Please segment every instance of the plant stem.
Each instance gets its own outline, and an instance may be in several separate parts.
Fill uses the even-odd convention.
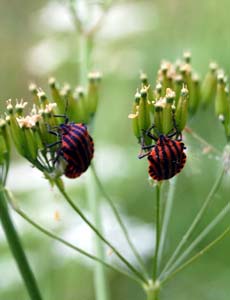
[[[131,240],[129,235],[127,229],[124,224],[116,207],[113,202],[109,196],[106,192],[97,174],[94,164],[92,164],[91,167],[91,169],[95,179],[95,181],[102,194],[109,204],[115,216],[120,227],[121,228],[129,246],[136,258],[142,271],[146,278],[148,278],[148,273],[145,266],[143,261],[134,245]]]
[[[163,280],[162,279],[161,284],[165,284],[169,279],[171,279],[178,273],[194,262],[196,260],[208,251],[224,238],[226,236],[230,233],[230,227],[228,227],[225,231],[214,240],[210,243],[204,248],[183,264],[167,277]]]
[[[82,86],[86,86],[87,82],[88,74],[90,68],[89,68],[91,64],[91,54],[93,46],[93,37],[89,36],[85,35],[87,34],[82,33],[79,38],[80,38],[80,80]]]
[[[22,246],[21,242],[13,223],[10,216],[8,209],[4,187],[0,186],[0,217],[3,229],[5,233],[9,246],[14,257],[21,275],[24,281],[27,290],[31,300],[41,300],[42,298],[39,290],[33,273],[30,267]]]
[[[201,219],[207,208],[212,198],[220,186],[221,183],[225,172],[226,171],[222,170],[216,180],[211,190],[203,204],[196,216],[194,220],[184,235],[182,239],[179,243],[174,252],[169,260],[161,273],[159,278],[161,279],[165,272],[169,269],[179,253],[193,232],[196,226]]]
[[[165,210],[162,223],[161,236],[159,248],[159,265],[160,265],[162,258],[164,250],[164,246],[167,234],[169,222],[170,220],[173,203],[173,200],[176,188],[177,176],[176,176],[170,180],[170,185],[169,187],[167,199],[166,198]]]
[[[65,191],[59,181],[55,181],[55,183],[57,187],[61,193],[73,209],[95,233],[102,241],[110,247],[117,256],[133,273],[141,280],[146,283],[147,282],[143,275],[134,267],[127,261],[125,257],[121,255],[119,251],[100,233],[94,225],[89,221],[78,207],[71,199]]]
[[[74,250],[87,257],[88,258],[93,260],[99,262],[109,269],[120,273],[128,277],[133,280],[137,281],[140,285],[141,284],[143,283],[137,278],[128,273],[109,264],[97,257],[85,251],[78,247],[59,237],[54,233],[50,231],[33,220],[21,209],[18,206],[12,195],[7,190],[7,196],[10,203],[15,212],[19,214],[23,219],[29,223],[35,228],[47,236],[57,241]]]
[[[98,201],[96,196],[97,194],[95,183],[93,175],[93,171],[91,167],[90,167],[87,175],[88,175],[86,184],[87,196],[89,203],[90,209],[93,216],[95,226],[100,232],[104,232],[102,230],[102,225],[100,215],[100,205]],[[100,263],[96,262],[94,272],[94,282],[96,295],[96,299],[101,300],[105,300],[109,299],[108,288],[108,284],[106,279],[106,275],[103,267]],[[99,236],[95,236],[94,239],[94,247],[97,258],[98,256],[101,260],[105,260],[105,255],[103,246],[101,240],[97,237]]]
[[[149,281],[148,285],[145,285],[144,288],[145,291],[147,296],[147,300],[159,300],[159,297],[160,285],[159,281],[152,282],[154,281],[150,280]]]
[[[156,186],[156,242],[154,258],[153,265],[153,280],[155,281],[157,277],[158,267],[158,257],[160,238],[160,196],[161,182],[158,182]]]
[[[165,274],[164,277],[166,277],[176,269],[180,264],[191,252],[198,244],[199,242],[203,240],[212,229],[230,212],[230,204],[229,202],[216,217],[212,221],[198,236],[183,253],[175,262],[171,267]]]

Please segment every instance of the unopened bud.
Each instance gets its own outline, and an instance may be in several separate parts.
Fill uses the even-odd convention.
[[[177,129],[180,133],[185,128],[187,120],[188,112],[188,89],[184,87],[183,87],[181,91],[181,95],[178,101],[177,108],[176,106],[175,118]]]
[[[195,114],[198,108],[200,101],[201,97],[200,84],[200,80],[198,76],[199,75],[194,74],[192,78],[192,82],[189,97],[189,112],[193,115]]]
[[[216,75],[217,68],[217,64],[215,63],[211,63],[209,67],[209,71],[206,75],[203,81],[201,89],[201,102],[203,107],[205,108],[211,103],[215,96],[217,84],[217,73]]]
[[[142,88],[140,92],[141,96],[139,104],[139,113],[138,117],[139,121],[139,127],[141,132],[147,131],[151,124],[150,119],[150,109],[147,100],[147,92],[146,88]],[[151,141],[149,137],[145,137],[145,144],[147,145],[151,143]]]
[[[146,73],[141,72],[140,77],[141,83],[142,81],[143,86],[148,86],[149,85],[148,78]]]

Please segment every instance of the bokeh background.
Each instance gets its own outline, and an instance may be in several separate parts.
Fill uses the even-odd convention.
[[[113,3],[105,18],[101,27],[96,36],[93,54],[93,68],[103,73],[102,89],[99,109],[95,123],[94,139],[96,146],[95,162],[101,178],[127,224],[134,241],[149,266],[154,243],[154,193],[147,181],[147,162],[136,159],[139,148],[132,134],[130,122],[127,117],[130,111],[134,94],[139,83],[139,73],[142,69],[148,74],[151,82],[155,81],[156,72],[162,59],[168,59],[174,61],[181,56],[184,50],[191,50],[194,67],[202,77],[207,72],[209,61],[214,60],[230,74],[230,39],[229,35],[230,21],[229,15],[230,4],[228,0],[183,1],[177,0],[156,0],[118,1]],[[35,82],[45,90],[49,89],[47,81],[50,76],[55,76],[59,82],[75,85],[79,82],[79,38],[76,32],[65,1],[48,1],[42,0],[32,1],[0,0],[0,102],[2,112],[6,98],[24,98],[27,102],[31,98],[27,88],[29,82]],[[92,263],[80,255],[61,246],[36,231],[19,218],[13,214],[16,223],[43,294],[45,300],[94,300]],[[22,207],[34,218],[65,237],[88,250],[92,250],[92,237],[89,230],[69,208],[57,192],[52,190],[39,172],[34,169],[25,161],[14,153],[8,185],[17,197]],[[179,175],[172,217],[164,257],[164,261],[170,255],[210,190],[222,163],[221,157],[203,153],[201,145],[189,136],[185,136],[188,160],[183,172]],[[205,256],[168,283],[162,293],[162,300],[180,300],[184,299],[209,300],[215,299],[226,300],[230,298],[230,254],[230,239],[226,238]],[[28,297],[8,247],[3,233],[0,228],[0,299],[9,300],[24,300]],[[213,112],[213,107],[205,111],[201,110],[189,123],[191,127],[221,151],[225,143],[224,133]],[[146,299],[142,290],[131,281],[116,273],[107,272],[111,300],[129,299],[136,300]],[[196,233],[198,233],[229,200],[230,188],[229,176],[222,185]],[[101,198],[102,218],[108,237],[122,249],[126,255],[130,255],[108,208]],[[65,180],[68,190],[81,207],[88,213],[85,189],[86,174],[78,180]],[[206,238],[196,250],[205,245],[229,224],[229,216]],[[54,215],[60,214],[60,220],[55,220]],[[96,1],[91,1],[94,6]]]

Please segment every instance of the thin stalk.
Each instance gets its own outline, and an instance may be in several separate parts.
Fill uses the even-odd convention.
[[[144,290],[145,290],[147,296],[147,300],[159,300],[160,283],[159,281],[152,282],[154,281],[150,280],[149,281],[148,285],[144,286]]]
[[[162,279],[161,284],[165,284],[168,280],[172,279],[176,274],[183,270],[188,266],[190,265],[200,257],[212,248],[225,237],[230,233],[230,227],[228,227],[225,231],[214,240],[210,243],[204,248],[183,264],[167,277],[163,280]]]
[[[83,87],[84,87],[87,85],[88,73],[90,69],[91,61],[91,56],[93,45],[93,37],[85,35],[87,34],[82,33],[79,37],[80,41],[80,45],[79,43],[80,49],[80,69],[79,67],[80,75],[80,81]]]
[[[212,198],[219,188],[221,184],[225,172],[223,169],[217,178],[216,181],[213,186],[211,190],[203,204],[196,216],[194,220],[182,238],[171,257],[169,260],[161,273],[159,278],[162,278],[163,274],[169,269],[176,258],[180,252],[183,247],[186,243],[193,232],[196,226],[201,219],[207,208]]]
[[[19,237],[10,216],[8,209],[4,187],[0,187],[0,217],[2,225],[4,231],[11,251],[17,264],[19,270],[24,282],[26,288],[31,300],[41,300],[42,298],[33,273],[25,254]]]
[[[89,202],[90,209],[93,216],[95,227],[101,232],[103,232],[102,227],[102,225],[100,215],[100,206],[98,201],[97,200],[97,192],[93,175],[92,167],[91,169],[90,167],[89,171],[86,184],[87,197]],[[101,300],[105,300],[109,299],[108,286],[107,280],[106,279],[106,275],[103,267],[100,263],[96,262],[94,270],[94,283],[96,295],[96,299]],[[105,255],[103,246],[102,241],[97,237],[99,236],[95,236],[94,239],[94,247],[97,258],[98,256],[101,260],[105,260]]]
[[[198,236],[183,253],[175,262],[171,267],[165,274],[164,277],[166,277],[176,269],[180,264],[194,249],[208,234],[230,211],[230,203],[228,203],[222,210],[212,221]]]
[[[176,188],[177,176],[176,176],[170,180],[170,184],[167,197],[165,206],[165,210],[162,223],[161,236],[159,248],[159,266],[161,263],[162,257],[163,255],[165,242],[168,230],[168,227],[170,220],[174,197]]]
[[[124,224],[117,209],[112,200],[106,192],[97,174],[94,164],[92,164],[91,167],[91,169],[98,187],[101,192],[101,193],[109,204],[114,214],[121,229],[122,230],[125,237],[129,246],[136,258],[142,271],[146,278],[148,278],[148,273],[146,269],[145,265],[142,259],[137,250],[132,242],[128,233],[127,229]]]
[[[157,277],[158,267],[158,258],[160,239],[160,196],[161,188],[161,184],[159,181],[156,186],[156,242],[154,258],[153,263],[153,280],[155,281]]]
[[[69,204],[73,209],[82,219],[95,233],[104,243],[108,245],[117,256],[133,273],[141,280],[146,283],[148,283],[147,282],[143,275],[134,267],[129,263],[123,255],[121,255],[119,251],[102,235],[97,229],[85,216],[77,205],[75,204],[64,190],[63,188],[58,181],[55,181],[55,183],[60,192],[64,197]]]
[[[87,252],[76,246],[61,238],[41,225],[30,218],[23,210],[19,208],[12,196],[7,190],[7,196],[10,203],[15,212],[23,218],[23,219],[29,223],[35,228],[47,236],[76,251],[81,254],[90,259],[98,262],[109,269],[120,273],[128,277],[133,280],[137,281],[140,285],[141,284],[143,283],[137,278],[128,273],[109,264],[97,257]]]

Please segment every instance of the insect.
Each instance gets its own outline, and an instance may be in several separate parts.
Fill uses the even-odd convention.
[[[60,125],[57,129],[57,133],[51,130],[49,131],[52,135],[53,133],[61,139],[57,142],[53,143],[51,146],[59,144],[60,145],[53,163],[55,164],[59,160],[60,156],[64,158],[67,164],[65,168],[64,174],[69,178],[75,178],[79,177],[82,173],[86,171],[89,166],[94,154],[94,145],[92,137],[89,134],[86,125],[79,123],[68,122],[68,118],[64,116],[65,118],[65,123]]]
[[[149,175],[155,180],[159,181],[171,178],[180,172],[183,168],[185,164],[186,160],[186,155],[184,151],[185,147],[183,142],[181,141],[181,137],[176,139],[172,139],[173,136],[179,136],[177,131],[169,135],[160,134],[159,137],[155,137],[150,131],[155,127],[153,126],[146,131],[146,135],[157,142],[155,145],[148,146],[142,145],[142,150],[149,150],[149,153],[141,154],[137,157],[142,158],[147,156],[149,163]]]

